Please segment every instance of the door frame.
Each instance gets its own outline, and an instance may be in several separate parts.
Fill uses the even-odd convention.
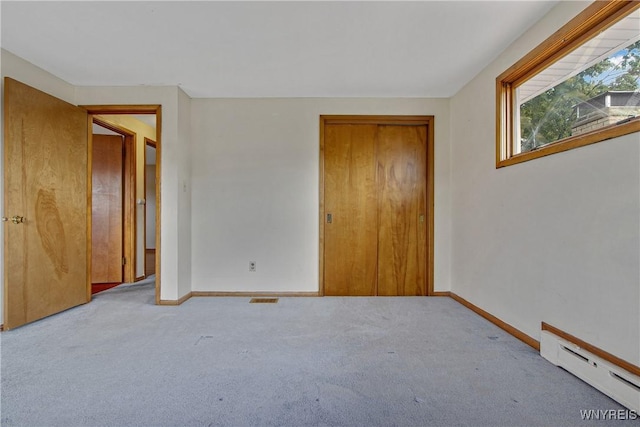
[[[136,251],[136,196],[135,192],[136,184],[136,136],[135,132],[121,126],[112,124],[101,119],[93,115],[89,114],[91,119],[91,123],[110,130],[123,136],[124,143],[123,158],[123,215],[122,240],[123,256],[126,261],[122,266],[122,277],[123,283],[131,283],[135,281]],[[93,131],[91,133],[89,146],[93,147]],[[92,163],[90,166],[93,174]]]
[[[149,146],[156,150],[156,166],[157,164],[157,142],[146,137],[144,137],[144,142],[143,161],[145,168],[143,176],[144,187],[145,191],[144,218],[144,230],[143,234],[144,242],[144,264],[145,276],[146,278],[147,264],[147,259],[146,255],[147,247],[147,201],[146,191],[147,187],[146,170],[146,150],[147,146]],[[154,249],[154,260],[156,259],[155,248]],[[156,196],[157,199],[157,193]]]
[[[89,123],[92,123],[94,116],[99,115],[132,115],[147,114],[156,116],[156,214],[156,255],[155,304],[161,305],[161,277],[160,272],[161,236],[160,232],[161,226],[161,171],[162,109],[161,105],[156,104],[154,105],[81,105],[81,107],[87,110]],[[89,198],[88,205],[88,210],[91,211],[91,201]],[[89,238],[91,235],[91,225],[88,230]],[[91,151],[91,143],[89,143],[89,154]],[[134,269],[136,265],[132,263]],[[91,127],[88,132],[91,133]]]
[[[324,264],[325,254],[324,250],[325,212],[324,174],[325,176],[324,159],[325,155],[324,142],[325,126],[333,124],[358,124],[416,126],[427,125],[427,131],[426,188],[427,194],[426,205],[427,225],[426,246],[427,255],[425,260],[426,268],[426,286],[427,296],[434,296],[434,127],[435,117],[423,115],[416,116],[372,115],[320,115],[319,122],[319,147],[320,151],[319,158],[319,257],[319,295],[324,297]]]

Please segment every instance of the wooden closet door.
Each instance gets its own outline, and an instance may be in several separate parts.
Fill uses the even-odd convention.
[[[378,296],[400,296],[426,295],[426,161],[426,148],[427,126],[379,125],[377,135],[377,206],[379,218],[378,237]]]
[[[93,134],[92,177],[92,283],[122,283],[123,277],[123,138],[119,136]]]
[[[324,192],[325,196],[324,253],[324,295],[345,296],[370,296],[376,294],[377,260],[377,211],[376,152],[375,138],[377,125],[327,124],[324,129]],[[331,214],[331,220],[326,219]]]

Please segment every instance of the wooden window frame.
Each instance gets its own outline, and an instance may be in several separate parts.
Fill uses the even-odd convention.
[[[529,152],[514,154],[514,128],[520,124],[515,123],[515,89],[587,41],[640,7],[640,1],[631,1],[602,0],[595,1],[574,18],[496,78],[496,169],[520,163],[640,131],[640,118],[636,118],[624,123],[611,125],[586,133],[565,138]]]

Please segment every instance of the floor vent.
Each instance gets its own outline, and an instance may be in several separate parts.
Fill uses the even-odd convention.
[[[562,338],[547,330],[541,331],[540,352],[541,356],[557,366],[561,367],[594,387],[626,407],[640,413],[640,377],[593,354],[577,345]]]
[[[250,301],[250,303],[276,303],[278,302],[278,298],[252,298]]]

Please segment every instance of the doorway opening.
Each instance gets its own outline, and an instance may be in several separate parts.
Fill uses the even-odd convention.
[[[133,156],[131,156],[129,166],[131,173],[124,176],[131,176],[129,195],[125,199],[125,209],[129,211],[125,218],[125,232],[128,236],[125,246],[125,251],[129,251],[130,256],[124,255],[124,282],[129,283],[152,278],[148,275],[146,250],[147,246],[147,216],[153,217],[154,227],[153,239],[154,259],[150,262],[154,264],[151,276],[155,278],[155,302],[159,305],[161,292],[160,269],[160,193],[161,111],[161,105],[99,105],[95,106],[81,106],[87,110],[90,125],[97,121],[101,125],[117,133],[131,135]],[[155,151],[154,200],[153,206],[147,206],[146,175],[146,159],[147,141],[153,142]],[[132,121],[138,124],[131,125]],[[90,130],[90,142],[92,137]]]

